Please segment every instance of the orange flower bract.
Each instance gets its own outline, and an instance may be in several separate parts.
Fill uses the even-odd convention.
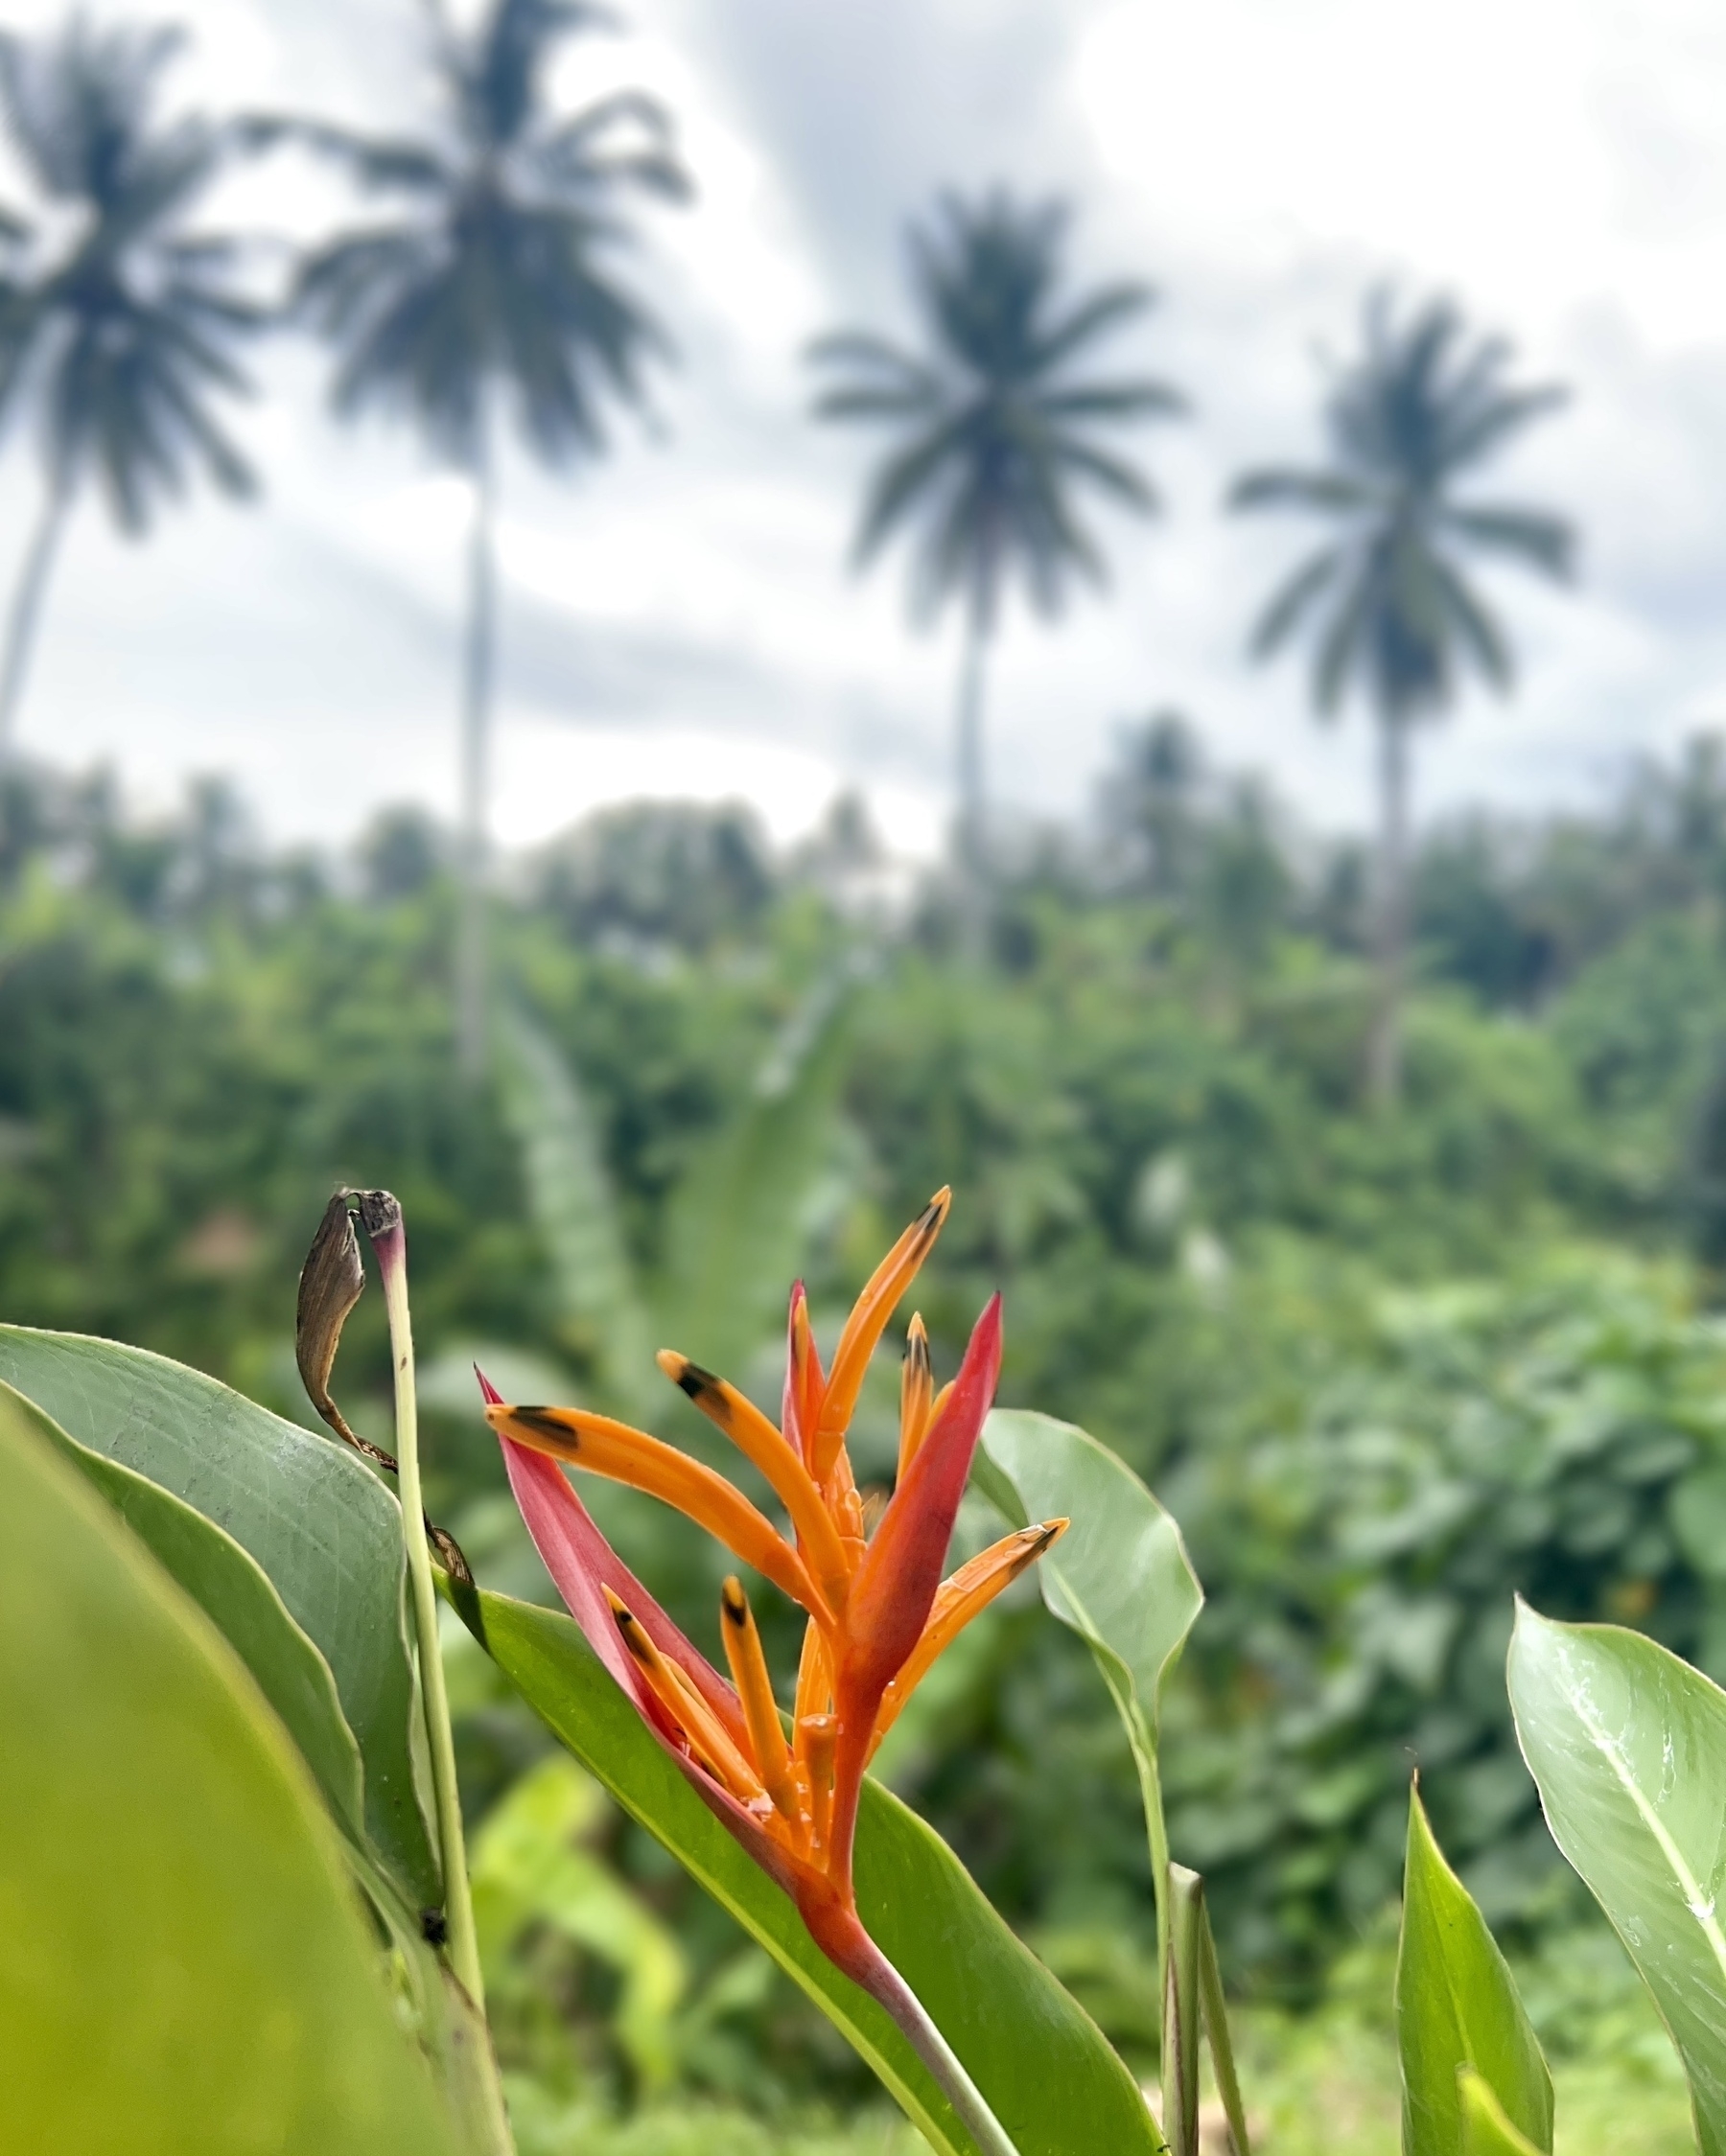
[[[506,1404],[487,1386],[487,1417],[501,1440],[516,1497],[553,1579],[593,1646],[705,1799],[759,1864],[792,1895],[821,1950],[868,1989],[881,1989],[881,1961],[856,1915],[851,1851],[865,1770],[880,1739],[942,1648],[1063,1531],[1061,1519],[1009,1535],[943,1582],[953,1524],[998,1375],[1002,1335],[998,1295],[982,1311],[954,1382],[935,1396],[921,1319],[910,1322],[898,1483],[871,1537],[845,1444],[869,1361],[945,1219],[951,1194],[943,1189],[896,1244],[860,1294],[824,1372],[801,1284],[792,1290],[786,1379],[780,1425],[734,1387],[678,1353],[663,1352],[660,1366],[759,1472],[785,1511],[784,1532],[725,1479],[660,1440],[585,1409]],[[639,1488],[680,1509],[803,1607],[808,1622],[787,1730],[741,1582],[726,1580],[719,1620],[730,1683],[694,1649],[608,1546],[554,1461]]]

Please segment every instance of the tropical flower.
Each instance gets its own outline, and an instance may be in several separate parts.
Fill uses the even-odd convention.
[[[789,1517],[787,1536],[725,1477],[655,1437],[582,1408],[504,1404],[488,1385],[486,1417],[500,1435],[514,1493],[541,1555],[590,1644],[723,1824],[793,1899],[820,1950],[893,2012],[920,2047],[921,2009],[861,1925],[852,1884],[852,1848],[865,1769],[887,1730],[944,1647],[1065,1529],[1060,1518],[1008,1536],[943,1580],[950,1535],[1000,1367],[1000,1297],[982,1311],[955,1379],[936,1393],[921,1317],[911,1318],[902,1370],[898,1466],[895,1490],[873,1528],[845,1445],[867,1368],[889,1321],[937,1238],[951,1202],[944,1188],[896,1243],[855,1302],[826,1372],[816,1349],[801,1282],[791,1290],[787,1369],[779,1426],[735,1387],[677,1353],[662,1352],[660,1366],[759,1471]],[[719,1620],[731,1683],[692,1646],[609,1546],[556,1463],[561,1461],[650,1494],[686,1513],[808,1613],[787,1737],[747,1595],[735,1576],[724,1581]]]

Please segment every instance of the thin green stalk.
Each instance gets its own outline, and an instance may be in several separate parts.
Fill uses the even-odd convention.
[[[468,1876],[454,1746],[439,1640],[438,1607],[422,1518],[414,1364],[407,1274],[406,1241],[400,1205],[388,1193],[365,1193],[360,1199],[361,1217],[378,1257],[387,1310],[394,1378],[397,1454],[402,1520],[418,1649],[422,1697],[443,1871],[448,1947],[452,1970],[478,2007],[483,2008],[483,1989]]]
[[[1202,1877],[1186,1867],[1173,1863],[1169,1868],[1170,1898],[1169,1960],[1163,2002],[1162,2069],[1162,2131],[1171,2156],[1198,2156],[1201,1936],[1204,1919]]]
[[[893,2018],[952,2105],[954,2111],[984,2156],[1019,2156],[1016,2148],[966,2069],[921,2004],[892,1963],[875,1949],[875,1965],[871,1971],[865,1987]]]
[[[1199,1976],[1204,2029],[1212,2059],[1218,2090],[1229,2125],[1237,2156],[1250,2156],[1249,2139],[1235,2063],[1217,1951],[1207,1908],[1201,1908]]]

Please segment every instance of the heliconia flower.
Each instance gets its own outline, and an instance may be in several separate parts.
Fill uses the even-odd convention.
[[[948,1544],[1001,1362],[1000,1296],[982,1311],[954,1381],[936,1394],[921,1318],[911,1319],[902,1372],[898,1481],[871,1534],[845,1444],[867,1369],[888,1323],[938,1236],[951,1200],[944,1188],[894,1246],[858,1297],[824,1373],[800,1284],[791,1290],[787,1368],[780,1425],[721,1378],[666,1350],[660,1367],[758,1470],[785,1511],[787,1534],[721,1475],[657,1438],[583,1408],[507,1404],[481,1379],[517,1500],[544,1562],[591,1646],[708,1804],[759,1866],[792,1897],[819,1949],[893,2013],[932,2067],[926,2017],[861,1925],[852,1886],[852,1848],[865,1769],[884,1735],[943,1648],[1065,1530],[1059,1518],[1007,1536],[943,1581]],[[722,1588],[720,1628],[730,1683],[699,1654],[608,1545],[557,1463],[561,1461],[650,1494],[683,1511],[808,1613],[787,1737],[747,1595],[735,1576]]]

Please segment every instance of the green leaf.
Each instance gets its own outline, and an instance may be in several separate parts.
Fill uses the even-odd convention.
[[[1170,1858],[1155,1750],[1160,1686],[1203,1604],[1203,1594],[1175,1521],[1122,1460],[1080,1428],[1033,1412],[994,1410],[987,1421],[973,1477],[1015,1526],[1065,1516],[1069,1529],[1036,1569],[1049,1611],[1087,1642],[1120,1715],[1139,1778],[1156,1895],[1160,1981],[1167,1984]]]
[[[343,1717],[328,1663],[290,1614],[268,1576],[231,1537],[187,1504],[147,1478],[71,1439],[44,1411],[9,1386],[0,1382],[0,1399],[21,1422],[65,1456],[120,1515],[181,1588],[202,1609],[245,1664],[312,1771],[339,1824],[359,1841],[364,1836],[362,1765],[358,1748]]]
[[[1543,2156],[1550,2144],[1537,2144],[1520,2131],[1506,2115],[1488,2083],[1479,2074],[1464,2068],[1458,2075],[1458,2098],[1461,2124],[1460,2156]]]
[[[1076,1426],[1033,1412],[996,1410],[987,1419],[984,1451],[1011,1481],[1026,1521],[1066,1517],[1072,1524],[1037,1570],[1047,1608],[1114,1664],[1155,1731],[1161,1682],[1203,1605],[1203,1594],[1175,1521],[1134,1473],[1109,1449]]]
[[[271,2151],[271,2156],[450,2156],[428,2075],[396,2022],[331,1828],[306,1773],[237,1657],[132,1535],[8,1401],[0,1401],[0,1509],[8,1538],[0,1578],[0,1727],[6,1733],[0,1797],[0,2086],[9,2148],[162,2156],[188,2149]]]
[[[442,1888],[412,1775],[409,1730],[415,1708],[403,1604],[404,1557],[397,1500],[351,1451],[268,1412],[201,1374],[143,1351],[80,1335],[0,1327],[0,1379],[33,1402],[77,1442],[155,1482],[225,1530],[257,1562],[328,1664],[363,1763],[365,1820],[371,1842],[417,1908],[437,1904]]]
[[[1672,1654],[1638,1634],[1609,1626],[1570,1625],[1545,1619],[1519,1601],[1508,1663],[1510,1696],[1521,1748],[1536,1782],[1553,1839],[1597,1897],[1650,1989],[1686,2067],[1701,2156],[1726,2153],[1726,1939],[1716,1907],[1726,1865],[1721,1792],[1726,1789],[1726,1694]]]
[[[749,1100],[702,1148],[671,1198],[665,1242],[671,1258],[657,1299],[666,1343],[685,1347],[713,1368],[742,1374],[764,1340],[782,1337],[787,1286],[803,1267],[811,1228],[813,1202],[833,1164],[845,1043],[842,1020],[851,975],[838,969],[811,988],[757,1076]]]
[[[1403,2083],[1403,2156],[1458,2156],[1466,2143],[1458,2075],[1467,2069],[1481,2078],[1520,2135],[1544,2154],[1552,2148],[1553,2107],[1551,2076],[1506,1964],[1473,1901],[1436,1846],[1416,1787],[1411,1791],[1402,1923],[1395,1989],[1396,2020]]]
[[[865,1789],[855,1849],[859,1909],[870,1931],[934,2019],[1024,2156],[1151,2156],[1158,2144],[1141,2093],[1093,2023],[1003,1923],[948,1848],[919,1820],[873,1781]],[[973,2144],[892,2020],[819,1954],[788,1898],[756,1866],[708,1809],[564,1615],[488,1593],[479,1595],[484,1643],[506,1675],[580,1761],[770,1953],[846,2036],[938,2150],[974,2156]]]

